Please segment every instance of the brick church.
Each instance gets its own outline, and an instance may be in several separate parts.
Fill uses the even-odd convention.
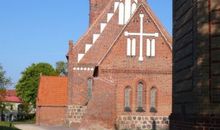
[[[77,127],[80,129],[88,129],[93,128],[100,129],[141,129],[168,128],[169,121],[168,118],[171,112],[172,96],[172,39],[150,8],[146,1],[142,0],[90,0],[90,25],[87,31],[74,45],[72,41],[69,42],[69,50],[67,55],[68,63],[68,77],[41,77],[37,102],[37,124],[44,125],[67,125],[71,127]],[[51,92],[47,89],[54,85],[56,86],[56,91]],[[44,91],[48,91],[47,95]],[[52,84],[58,82],[59,84]]]

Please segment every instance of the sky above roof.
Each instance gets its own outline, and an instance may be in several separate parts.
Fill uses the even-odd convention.
[[[6,71],[8,76],[12,78],[12,82],[15,83],[9,88],[13,88],[20,77],[23,70],[27,67],[33,63],[44,62],[49,63],[53,65],[58,61],[66,61],[65,56],[67,52],[68,48],[68,40],[72,40],[77,41],[88,28],[89,16],[89,0],[78,0],[80,1],[72,0],[13,0],[1,0],[0,3],[0,63]],[[172,0],[148,0],[149,5],[156,15],[161,21],[170,34],[172,33]]]

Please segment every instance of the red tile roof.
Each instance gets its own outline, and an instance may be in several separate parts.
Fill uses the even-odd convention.
[[[67,77],[63,77],[49,76],[41,76],[38,90],[37,105],[38,106],[66,106],[67,104]]]
[[[22,103],[22,101],[18,96],[17,98],[16,91],[14,90],[7,90],[6,93],[6,95],[4,99],[4,102],[8,102],[17,103]]]

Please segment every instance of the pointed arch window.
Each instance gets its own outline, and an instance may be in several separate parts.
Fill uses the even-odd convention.
[[[152,89],[151,87],[150,94],[150,112],[155,113],[157,112],[156,104],[157,102],[157,90],[154,86]]]
[[[87,95],[89,100],[90,99],[92,98],[92,88],[93,82],[92,78],[89,78],[87,82],[88,91]]]
[[[144,107],[143,109],[144,104],[143,106],[144,102],[144,84],[141,82],[139,82],[137,88],[137,112],[144,112]]]
[[[132,98],[131,93],[131,87],[127,87],[126,86],[125,91],[124,95],[125,93],[124,98],[124,104],[125,110],[124,108],[125,112],[131,112],[131,96]]]

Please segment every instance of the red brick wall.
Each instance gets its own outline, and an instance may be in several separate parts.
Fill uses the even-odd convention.
[[[117,84],[116,97],[117,107],[117,115],[126,114],[131,114],[131,113],[124,113],[124,90],[126,86],[131,86],[132,90],[132,115],[133,114],[146,115],[151,116],[149,108],[150,98],[150,90],[154,85],[158,90],[157,101],[157,105],[158,111],[155,115],[161,115],[168,116],[171,112],[171,107],[172,101],[171,97],[172,89],[171,91],[172,78],[171,74],[172,62],[172,56],[171,49],[168,44],[172,43],[167,43],[158,29],[153,21],[146,12],[141,8],[124,30],[126,31],[133,32],[139,32],[140,30],[139,13],[142,12],[145,14],[144,21],[150,20],[151,22],[147,24],[144,24],[144,31],[149,33],[158,32],[160,36],[156,40],[156,57],[150,58],[146,58],[146,47],[145,47],[143,52],[144,56],[144,61],[142,62],[138,61],[139,51],[139,37],[136,37],[137,42],[136,45],[136,57],[129,57],[126,55],[127,43],[127,39],[124,35],[124,33],[120,36],[118,40],[113,47],[100,66],[100,77],[106,78],[113,81]],[[136,113],[136,107],[137,107],[136,103],[137,96],[136,98],[137,85],[139,81],[143,81],[144,85],[146,89],[146,98],[145,96],[146,103],[144,107],[146,108],[146,112],[142,113]],[[143,46],[147,46],[145,41]],[[144,37],[144,41],[147,39]]]
[[[110,82],[109,81],[97,78],[95,78],[94,81],[94,85],[92,98],[90,100],[85,114],[81,123],[80,129],[85,128],[83,129],[87,129],[99,126],[105,128],[110,128],[108,129],[114,128],[116,119],[116,110],[115,105],[116,107],[116,102],[115,85]]]
[[[173,63],[173,109],[172,113],[170,117],[171,123],[171,130],[190,130],[211,129],[216,130],[220,128],[219,123],[220,113],[219,109],[220,103],[220,94],[219,96],[220,89],[219,85],[220,77],[220,70],[219,66],[220,60],[220,51],[219,47],[220,31],[219,32],[220,24],[219,20],[220,16],[220,0],[184,0],[186,1],[173,0],[173,5],[174,41],[173,52],[174,56]]]
[[[90,0],[90,25],[93,24],[93,23],[102,12],[107,5],[110,1],[111,0]]]
[[[37,125],[54,126],[60,126],[64,125],[64,121],[66,113],[65,114],[66,110],[66,107],[51,107],[47,106],[49,107],[37,107],[36,123]]]

